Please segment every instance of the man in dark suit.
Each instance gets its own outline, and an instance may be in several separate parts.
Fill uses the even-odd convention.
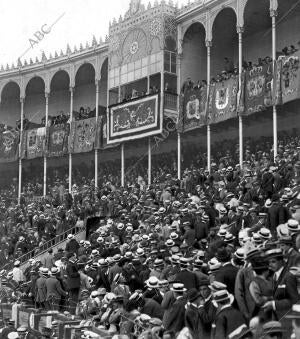
[[[222,267],[217,271],[215,276],[215,280],[225,284],[227,287],[228,291],[232,294],[234,294],[234,290],[236,277],[237,276],[238,268],[232,265],[230,261],[231,257],[230,252],[226,249],[219,249],[216,256],[218,260],[222,263]]]
[[[200,280],[199,285],[199,291],[202,297],[200,305],[198,310],[201,323],[201,338],[206,339],[207,339],[211,338],[212,324],[214,321],[216,316],[216,312],[217,310],[212,301],[212,297],[211,290],[209,287],[210,282],[209,282],[208,278],[205,278]]]
[[[274,185],[273,187],[274,181],[273,171],[272,168],[269,168],[262,176],[261,187],[264,192],[266,198],[271,198],[274,190]]]
[[[201,303],[201,294],[194,288],[188,291],[188,301],[186,305],[185,316],[185,325],[190,331],[191,332],[194,339],[199,339],[203,338],[202,333],[202,325],[200,317],[199,308],[199,307]]]
[[[96,286],[97,288],[102,287],[104,287],[109,293],[111,289],[111,286],[109,280],[108,266],[109,267],[107,260],[103,259],[99,260],[100,266],[98,270]]]
[[[240,326],[244,324],[244,319],[242,313],[236,309],[232,307],[232,305],[234,298],[231,294],[229,294],[227,290],[221,290],[216,292],[215,292],[213,296],[215,301],[218,305],[218,309],[216,313],[215,324],[215,328],[213,338],[216,339],[224,338],[228,338],[228,335]]]
[[[46,281],[47,297],[46,295],[47,307],[48,308],[52,310],[58,310],[59,308],[60,302],[62,297],[67,296],[67,293],[62,289],[61,284],[57,278],[56,276],[59,274],[59,269],[55,267],[53,267],[50,272],[50,276]]]
[[[293,237],[287,236],[279,239],[280,247],[283,252],[285,261],[285,266],[287,266],[287,270],[288,269],[293,266],[297,266],[296,265],[297,260],[300,258],[300,253],[294,249],[293,245],[294,245]]]
[[[276,319],[281,319],[291,308],[293,304],[294,304],[299,300],[299,296],[297,288],[297,283],[296,276],[292,275],[288,270],[287,266],[285,265],[283,253],[281,249],[277,248],[266,251],[269,262],[269,269],[274,273],[273,278],[273,301],[268,301],[262,306],[266,310],[273,310],[278,318]]]
[[[78,300],[80,285],[80,276],[76,262],[76,258],[75,253],[71,252],[67,254],[68,262],[66,267],[67,281],[67,286],[69,291],[70,299],[70,313],[75,314],[76,307]]]
[[[184,294],[186,291],[186,289],[182,283],[174,283],[171,290],[174,294],[175,300],[165,312],[163,319],[163,325],[166,331],[171,331],[175,333],[175,334],[179,332],[185,325],[185,312],[186,298]]]
[[[180,258],[180,272],[176,274],[175,281],[181,282],[187,290],[198,287],[198,280],[196,275],[192,272],[188,270],[188,267],[190,263],[190,259],[188,258]]]
[[[272,204],[270,208],[268,210],[268,214],[267,225],[271,232],[273,236],[277,234],[276,231],[276,229],[279,224],[279,206],[278,201],[279,203],[279,198],[276,193],[272,198]]]

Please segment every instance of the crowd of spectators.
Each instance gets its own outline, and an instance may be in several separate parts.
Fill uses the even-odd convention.
[[[12,181],[11,186],[1,189],[1,243],[0,256],[2,284],[8,293],[7,299],[14,300],[9,291],[20,290],[19,298],[28,305],[45,310],[56,310],[81,320],[83,326],[94,325],[115,338],[272,338],[289,338],[293,330],[298,333],[298,321],[291,321],[300,317],[299,305],[300,249],[300,140],[297,134],[281,136],[278,145],[278,156],[273,160],[272,142],[267,138],[245,140],[245,154],[242,168],[238,164],[238,146],[235,141],[224,141],[213,146],[212,153],[211,173],[207,171],[205,154],[199,147],[187,145],[188,153],[183,150],[182,169],[182,180],[177,180],[176,153],[161,154],[153,159],[153,184],[147,187],[146,180],[147,166],[136,159],[126,162],[129,168],[124,187],[120,187],[120,173],[119,162],[111,162],[102,167],[98,189],[94,187],[93,170],[85,165],[76,169],[71,194],[67,190],[67,172],[61,172],[57,169],[49,172],[49,193],[46,199],[34,200],[35,189],[42,186],[28,177],[20,203],[16,201],[17,181]],[[31,250],[38,252],[42,244],[70,230],[65,248],[52,249],[40,260],[31,259],[26,268],[21,267],[20,257]],[[71,233],[72,226],[83,226],[83,219],[96,216],[95,223],[89,226],[87,239],[78,242]],[[11,259],[14,263],[14,270],[6,270],[5,265]],[[81,334],[86,338],[96,336],[91,331]],[[12,326],[10,332],[17,333]]]

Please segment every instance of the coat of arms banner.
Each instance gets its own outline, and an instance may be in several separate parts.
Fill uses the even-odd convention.
[[[196,88],[187,88],[181,96],[180,99],[180,111],[178,123],[178,129],[180,132],[184,132],[198,128],[203,126],[206,122],[206,113],[207,91],[207,87],[203,87],[199,88],[195,87]]]
[[[18,156],[19,134],[19,132],[15,130],[9,129],[5,130],[0,133],[0,163],[8,162],[12,162],[17,160]]]
[[[95,117],[91,118],[77,121],[73,121],[71,124],[69,143],[69,149],[71,153],[76,153],[89,152],[94,149],[97,132],[97,127],[96,118]]]
[[[54,156],[62,156],[68,153],[68,144],[69,128],[69,124],[57,124],[59,125],[54,125],[49,127],[47,133],[47,146],[46,148],[47,152],[47,156],[51,157]]]
[[[44,156],[45,144],[46,133],[46,129],[45,127],[42,127],[38,128],[24,131],[23,134],[21,149],[21,157],[24,158],[28,159],[32,159]]]
[[[237,104],[238,82],[238,76],[234,76],[226,80],[212,84],[210,88],[209,99],[207,111],[207,124],[214,124],[237,116]]]
[[[107,143],[109,144],[128,140],[137,139],[160,133],[162,129],[162,114],[160,114],[159,103],[159,96],[157,94],[153,96],[148,96],[138,100],[115,106],[110,108],[108,121],[109,123]]]
[[[273,104],[273,70],[272,72],[273,64],[271,63],[265,65],[254,67],[250,70],[246,71],[243,75],[245,78],[243,82],[244,86],[244,112],[241,112],[241,114],[249,115],[257,112],[262,111]]]

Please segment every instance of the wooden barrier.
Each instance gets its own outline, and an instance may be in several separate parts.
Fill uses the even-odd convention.
[[[110,339],[113,337],[105,331],[94,327],[95,326],[80,326],[81,320],[79,319],[74,319],[74,316],[71,318],[55,311],[43,311],[32,308],[28,308],[20,304],[12,304],[4,303],[0,305],[0,321],[3,325],[5,318],[13,319],[15,323],[15,328],[22,326],[27,327],[29,332],[38,336],[41,334],[44,327],[53,328],[54,336],[60,339],[74,339],[76,335],[84,330],[90,331],[99,336],[96,339]],[[58,323],[55,327],[51,324],[54,320]]]

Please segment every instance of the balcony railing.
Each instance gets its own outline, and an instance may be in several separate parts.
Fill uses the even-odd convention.
[[[170,110],[177,111],[177,105],[178,95],[173,93],[165,92],[164,93],[164,109],[168,109]]]

